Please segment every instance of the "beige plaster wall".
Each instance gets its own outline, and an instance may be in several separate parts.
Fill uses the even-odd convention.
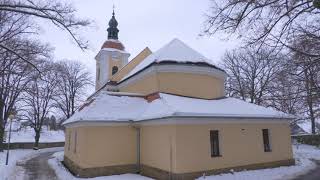
[[[66,128],[65,139],[64,155],[68,157],[70,159],[75,162],[80,166],[83,167],[83,158],[86,154],[86,144],[85,128],[81,127],[76,127],[78,128]]]
[[[67,135],[69,130],[73,131],[78,130],[78,140],[79,148],[78,146],[79,153],[77,154],[71,152],[67,152],[64,154],[83,168],[88,168],[109,166],[122,165],[135,164],[137,160],[136,157],[136,133],[135,129],[129,126],[98,126],[94,127],[90,126],[89,127],[71,128],[67,128]],[[66,142],[65,148],[69,147],[67,142]],[[66,141],[68,141],[68,134],[66,137]],[[71,145],[75,142],[71,141]]]
[[[179,95],[186,96],[201,98],[206,99],[210,99],[222,97],[225,95],[224,88],[224,80],[212,76],[206,75],[195,74],[185,73],[172,73],[166,72],[168,73],[158,73],[148,76],[144,77],[143,79],[139,80],[120,88],[120,91],[127,92],[132,92],[141,93],[147,95],[156,92],[161,92]]]
[[[157,78],[157,74],[152,74],[154,75],[146,76],[142,79],[126,86],[120,88],[120,91],[124,92],[128,92],[139,93],[146,95],[156,92],[159,92],[159,84]]]
[[[291,145],[290,130],[288,123],[265,123],[223,124],[196,125],[180,125],[176,127],[176,149],[177,155],[175,172],[178,173],[194,172],[207,170],[224,168],[254,164],[277,161],[291,159],[293,158]],[[220,152],[222,156],[220,157],[211,157],[210,144],[210,130],[219,130]],[[264,152],[263,144],[262,129],[270,129],[270,140],[272,152]]]
[[[161,126],[145,126],[141,127],[141,164],[157,168],[168,171],[172,171],[175,168],[176,164],[175,160],[176,156],[176,137],[175,126],[171,125],[165,125]]]
[[[206,75],[193,74],[185,73],[158,73],[159,89],[160,92],[165,92],[179,95],[209,99],[218,98],[224,96],[224,81],[221,79]]]
[[[241,166],[293,159],[290,135],[290,128],[288,123],[281,123],[260,122],[256,123],[216,123],[196,125],[141,125],[141,164],[171,172],[178,173],[186,173]],[[78,164],[81,168],[86,168],[135,164],[137,160],[136,153],[136,130],[129,126],[101,126],[99,127],[89,127],[67,128],[66,133],[65,155]],[[221,157],[211,157],[210,148],[210,130],[219,130],[219,136]],[[263,146],[262,129],[270,129],[270,134],[271,152],[264,152]],[[77,149],[77,153],[73,152],[74,140],[75,139],[71,138],[71,150],[68,150],[68,138],[71,131],[71,136],[75,130],[78,134]]]

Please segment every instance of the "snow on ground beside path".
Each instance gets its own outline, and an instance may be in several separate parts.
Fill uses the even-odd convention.
[[[1,165],[0,168],[0,177],[6,180],[24,180],[26,174],[24,168],[20,166],[20,165],[24,164],[27,160],[31,159],[39,155],[40,153],[49,152],[63,151],[63,147],[56,147],[54,148],[49,148],[37,150],[30,150],[32,149],[24,150],[10,150],[10,166],[4,168],[5,173],[3,174],[1,174]],[[5,155],[7,154],[3,153],[5,157]],[[1,152],[0,155],[2,154]],[[1,157],[0,159],[1,161]]]
[[[320,149],[313,146],[305,145],[294,145],[293,148],[294,153],[294,157],[296,161],[296,166],[283,167],[273,168],[268,169],[256,170],[237,172],[218,175],[212,176],[207,176],[204,180],[280,180],[291,179],[300,175],[306,173],[310,170],[314,169],[317,165],[309,159],[313,159],[320,160]],[[198,178],[198,180],[202,180],[205,178]]]
[[[54,158],[48,160],[48,162],[52,169],[54,169],[55,172],[59,179],[64,180],[73,180],[84,179],[82,178],[78,178],[72,175],[64,166],[61,162],[62,161],[63,161],[64,152],[62,151],[54,154],[53,155]],[[122,174],[124,175],[119,175],[105,176],[93,178],[86,178],[86,180],[153,180],[150,178],[146,177],[136,174]]]
[[[20,179],[16,177],[23,175],[23,171],[22,173],[20,168],[19,171],[21,172],[16,171],[17,169],[16,163],[17,164],[19,164],[25,161],[38,155],[39,153],[44,152],[48,152],[60,150],[59,151],[63,150],[63,148],[48,148],[46,149],[41,149],[37,151],[29,149],[24,149],[10,150],[9,153],[9,161],[8,165],[5,165],[7,151],[0,152],[0,174],[1,180],[5,180]]]
[[[11,135],[11,142],[34,142],[34,138],[35,134],[33,129],[31,128],[27,128],[16,132],[12,132]],[[65,136],[63,131],[62,130],[56,131],[52,131],[44,130],[41,132],[40,141],[41,142],[64,142],[65,140]]]
[[[9,164],[7,165],[5,165],[6,159],[6,155],[7,151],[1,152],[0,153],[0,175],[1,179],[8,179],[13,170],[15,166],[17,161],[26,157],[31,154],[32,154],[33,150],[10,150],[9,157]]]
[[[223,174],[219,175],[209,176],[198,178],[198,180],[287,180],[306,173],[316,167],[315,163],[309,159],[313,159],[320,160],[320,149],[313,146],[305,145],[293,145],[294,156],[297,162],[295,166],[284,167],[256,170],[238,172]],[[58,152],[53,155],[55,158],[49,160],[49,165],[53,168],[60,179],[65,180],[75,180],[82,179],[73,176],[69,171],[65,169],[61,162],[63,159],[63,152]],[[140,180],[150,180],[150,178],[144,177],[139,175],[131,174],[126,174],[122,175],[112,176],[107,176],[94,178],[90,178],[87,180],[123,180],[127,179]]]

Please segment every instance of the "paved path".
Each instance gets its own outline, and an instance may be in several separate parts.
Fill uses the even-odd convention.
[[[48,165],[48,159],[51,159],[53,154],[58,151],[53,151],[55,152],[42,152],[38,155],[28,160],[21,164],[17,164],[24,169],[24,173],[23,180],[58,180],[58,178],[55,173],[53,169]]]
[[[301,175],[293,179],[294,180],[320,180],[320,161],[318,160],[312,160],[316,163],[317,167],[314,169],[308,172],[307,174]]]

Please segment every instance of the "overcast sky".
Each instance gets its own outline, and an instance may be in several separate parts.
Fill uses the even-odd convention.
[[[87,18],[93,21],[92,25],[80,34],[90,42],[90,49],[84,52],[75,45],[68,34],[46,23],[41,37],[44,41],[50,43],[55,49],[54,54],[56,59],[67,59],[78,60],[85,64],[88,69],[93,73],[95,72],[95,64],[94,57],[100,49],[104,41],[107,40],[107,33],[108,23],[111,17],[113,3],[115,7],[116,18],[119,24],[119,40],[125,45],[126,49],[131,55],[129,59],[131,59],[147,46],[153,51],[155,51],[174,38],[178,38],[213,61],[217,63],[226,50],[234,47],[236,43],[230,40],[228,41],[223,40],[219,37],[199,37],[205,18],[205,13],[210,10],[210,0],[123,0],[65,0],[71,2],[78,11],[77,13],[79,17]]]

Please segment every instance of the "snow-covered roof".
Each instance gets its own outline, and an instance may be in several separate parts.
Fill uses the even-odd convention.
[[[128,52],[124,50],[121,50],[113,48],[102,48],[102,50],[105,50],[114,52],[127,53],[128,55]]]
[[[129,74],[122,79],[122,80],[126,79],[131,76],[143,69],[149,65],[155,62],[157,63],[165,61],[181,62],[202,63],[206,63],[212,65],[214,65],[212,61],[205,57],[201,54],[190,47],[180,40],[178,39],[174,39],[158,50],[147,57],[139,64],[133,69],[131,70]]]
[[[102,91],[85,105],[63,124],[81,121],[88,122],[107,122],[109,121],[116,122],[137,121],[154,119],[168,117],[207,117],[230,118],[264,118],[277,119],[281,118],[288,119],[293,118],[292,116],[275,110],[270,108],[267,108],[253,104],[234,98],[226,98],[211,100],[198,99],[161,93],[158,95],[161,97],[149,103],[144,97],[127,96],[111,95],[104,91]]]

